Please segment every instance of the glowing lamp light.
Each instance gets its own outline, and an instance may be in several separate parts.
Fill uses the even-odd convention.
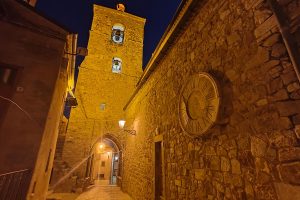
[[[100,143],[99,148],[102,149],[105,147],[103,143]]]
[[[124,128],[126,121],[124,120],[119,120],[119,127],[122,129],[124,130],[123,131],[128,133],[132,135],[136,135],[136,131],[134,130],[133,130],[123,129]]]
[[[122,130],[124,128],[126,121],[124,120],[119,120],[119,126]]]

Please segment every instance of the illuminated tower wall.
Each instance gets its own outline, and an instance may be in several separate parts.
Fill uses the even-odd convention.
[[[103,134],[108,133],[113,134],[121,140],[124,134],[118,126],[118,120],[124,118],[123,108],[134,91],[137,83],[142,72],[142,56],[145,19],[130,14],[125,12],[94,5],[94,16],[89,38],[88,51],[88,55],[80,66],[78,79],[75,94],[78,101],[78,106],[72,109],[67,130],[65,143],[63,150],[62,158],[66,165],[70,169],[89,154],[93,143]],[[86,172],[86,167],[82,166],[78,176],[82,177]]]

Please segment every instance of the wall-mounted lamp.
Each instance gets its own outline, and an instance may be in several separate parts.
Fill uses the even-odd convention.
[[[126,121],[124,120],[119,120],[119,126],[122,130],[124,128]]]
[[[105,145],[102,143],[99,144],[99,149],[102,149],[100,150],[104,149]]]
[[[124,129],[122,130],[132,135],[136,135],[136,131],[135,130],[131,130],[125,129],[124,128],[126,121],[124,120],[119,120],[119,127],[122,129]]]

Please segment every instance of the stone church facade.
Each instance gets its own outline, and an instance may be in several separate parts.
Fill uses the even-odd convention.
[[[122,189],[136,199],[244,199],[299,199],[300,169],[300,87],[297,72],[299,65],[300,25],[299,20],[300,0],[265,1],[261,0],[209,0],[203,1],[189,0],[183,2],[180,9],[162,39],[133,91],[132,87],[126,101],[122,101],[124,108],[124,113],[119,108],[110,119],[122,117],[126,119],[126,126],[136,131],[136,135],[133,136],[121,131],[107,123],[107,132],[115,137],[121,145],[122,152]],[[217,118],[205,133],[191,136],[180,121],[180,99],[185,90],[184,85],[195,75],[205,72],[216,82],[220,103],[217,107]],[[97,136],[93,134],[95,129],[101,129],[101,120],[93,120],[83,114],[72,117],[80,108],[72,111],[64,148],[65,154],[64,161],[71,163],[72,158],[77,161],[83,158]],[[88,99],[98,94],[85,95],[89,86],[97,87],[98,82],[78,78],[77,89],[83,93],[76,93],[77,98]],[[109,55],[107,59],[111,59],[111,53],[97,54],[94,36],[90,40],[89,48],[94,58]],[[137,33],[142,33],[143,24],[139,19],[136,27]],[[134,54],[131,59],[138,67],[141,63]],[[97,63],[90,59],[89,67],[95,68]],[[138,76],[139,71],[135,69],[130,72]],[[198,91],[196,87],[192,87],[191,92]],[[188,105],[187,110],[192,110],[193,105]],[[115,51],[115,48],[106,48],[110,51]],[[137,35],[141,44],[143,39]],[[108,89],[112,85],[102,86]],[[98,76],[105,78],[105,73]],[[142,49],[137,49],[138,54]],[[188,117],[192,118],[190,112]]]

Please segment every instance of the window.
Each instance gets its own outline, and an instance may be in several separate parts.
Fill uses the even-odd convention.
[[[122,60],[120,58],[114,57],[112,63],[112,72],[115,73],[121,73],[122,67]]]
[[[112,29],[112,41],[117,44],[123,44],[124,38],[124,31],[125,29],[123,25],[119,24],[115,24]]]
[[[17,74],[17,70],[12,68],[2,67],[0,67],[0,84],[9,85],[13,85]]]
[[[105,161],[102,161],[101,163],[101,167],[105,167]]]
[[[99,174],[99,178],[100,180],[104,180],[105,178],[104,174]]]

